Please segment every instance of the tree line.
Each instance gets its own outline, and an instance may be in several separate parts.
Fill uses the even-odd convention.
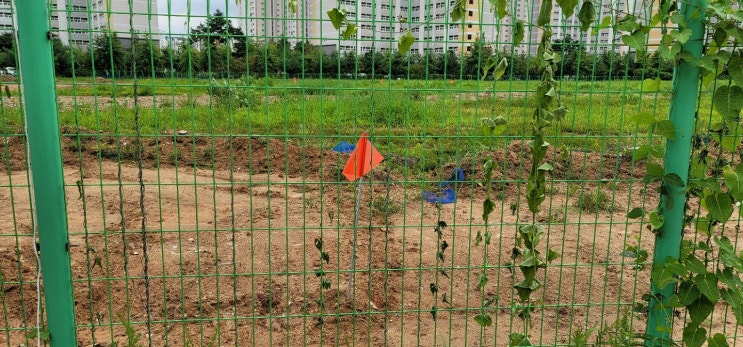
[[[450,51],[442,53],[414,53],[403,55],[395,51],[371,51],[363,54],[330,52],[308,42],[299,41],[293,44],[287,39],[265,41],[251,40],[218,10],[207,21],[192,29],[184,39],[162,46],[149,35],[135,34],[130,41],[133,48],[125,49],[116,33],[101,33],[94,37],[89,49],[85,50],[77,46],[67,46],[57,38],[53,38],[53,49],[57,76],[79,76],[131,76],[135,72],[140,76],[167,77],[171,76],[220,77],[249,75],[257,77],[278,75],[315,77],[321,75],[328,77],[407,78],[415,79],[430,78],[478,78],[482,73],[484,64],[491,57],[499,60],[504,56],[509,62],[508,75],[519,79],[538,78],[537,69],[530,56],[496,52],[481,39],[473,44],[470,53],[460,54]],[[661,61],[654,53],[638,59],[609,50],[598,54],[588,53],[584,46],[568,37],[554,42],[553,49],[562,54],[559,75],[583,79],[636,78],[659,77],[663,79],[671,79],[673,64]],[[0,67],[16,67],[14,37],[11,33],[0,34]]]

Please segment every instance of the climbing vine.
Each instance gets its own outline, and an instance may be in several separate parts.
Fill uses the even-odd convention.
[[[728,346],[724,334],[709,332],[701,326],[717,303],[726,303],[740,324],[743,320],[743,256],[736,253],[729,235],[740,230],[730,222],[736,207],[743,203],[743,164],[735,165],[733,157],[743,138],[743,126],[740,115],[743,105],[743,25],[743,14],[738,1],[710,0],[705,7],[697,7],[696,3],[673,0],[656,0],[651,18],[644,17],[631,8],[611,8],[611,14],[598,19],[595,2],[588,0],[555,0],[565,18],[576,14],[582,31],[596,35],[600,29],[612,28],[621,35],[621,41],[638,60],[650,50],[649,39],[652,33],[659,32],[660,40],[653,53],[664,61],[699,69],[702,87],[713,87],[712,105],[720,119],[705,132],[698,130],[695,136],[688,181],[674,172],[667,172],[663,165],[664,147],[649,144],[638,147],[633,154],[633,161],[646,161],[645,183],[658,184],[659,206],[650,210],[635,208],[628,212],[628,218],[640,218],[657,237],[663,235],[665,223],[664,210],[672,209],[676,190],[686,194],[684,225],[685,233],[678,258],[670,257],[652,268],[652,283],[658,289],[674,284],[673,296],[661,297],[656,293],[646,296],[656,301],[661,309],[685,310],[683,341],[687,346]],[[549,144],[545,140],[546,130],[567,115],[568,109],[560,100],[559,83],[554,74],[562,57],[552,50],[552,31],[550,26],[554,3],[543,1],[533,30],[541,30],[542,34],[535,59],[541,78],[535,93],[537,105],[532,118],[530,144],[531,162],[526,183],[526,198],[533,222],[518,226],[510,268],[519,270],[521,279],[513,285],[517,295],[514,313],[523,323],[523,330],[510,336],[510,346],[532,345],[529,339],[530,318],[537,306],[530,295],[543,286],[536,273],[560,255],[546,247],[543,255],[540,244],[545,229],[535,221],[545,197],[546,175],[554,168],[545,159]],[[488,247],[492,235],[488,226],[489,216],[495,210],[489,188],[495,163],[486,159],[484,166],[487,195],[483,205],[484,232],[477,232],[475,243],[484,247],[484,259],[477,286],[482,296],[482,309],[473,319],[484,328],[493,324],[488,307],[495,301],[486,297],[484,288],[488,282]],[[651,132],[669,141],[676,141],[678,133],[672,121],[641,113],[631,117],[638,125],[650,127]],[[356,26],[348,20],[345,10],[335,8],[328,12],[328,16],[345,40],[356,36]],[[482,66],[484,78],[490,74],[497,80],[505,73],[509,61],[490,57]],[[404,15],[397,19],[408,26],[398,43],[399,53],[406,54],[415,41]],[[500,118],[482,120],[486,135],[498,135],[506,128],[506,121]],[[508,0],[488,0],[500,26],[500,20],[510,15]],[[628,247],[622,255],[635,258],[639,270],[650,256],[639,245]],[[464,21],[467,11],[466,1],[458,0],[449,8],[452,22]],[[512,44],[517,46],[524,40],[526,23],[512,16],[513,35]],[[660,79],[650,75],[642,84],[643,92],[658,92],[661,86]],[[686,46],[705,44],[700,56]],[[706,26],[707,38],[703,37],[704,28],[693,28],[689,22],[700,22]]]
[[[739,225],[730,223],[735,207],[743,201],[743,167],[725,157],[733,157],[741,142],[742,131],[740,113],[743,108],[743,62],[740,46],[743,41],[743,10],[738,9],[740,3],[717,0],[708,1],[706,9],[695,7],[695,3],[665,0],[659,2],[658,12],[647,21],[629,14],[617,20],[616,27],[624,33],[622,41],[640,53],[646,50],[648,32],[660,29],[662,38],[656,52],[664,60],[698,69],[703,87],[715,87],[711,103],[721,119],[710,126],[708,132],[698,128],[693,138],[688,183],[674,173],[666,173],[658,161],[664,151],[647,145],[639,148],[634,154],[635,159],[647,159],[646,182],[658,182],[661,199],[658,207],[650,212],[634,208],[629,214],[629,218],[642,218],[657,236],[662,236],[665,221],[661,211],[673,208],[672,190],[682,187],[687,199],[682,227],[684,231],[678,258],[668,257],[664,263],[654,265],[652,269],[652,283],[655,288],[674,287],[672,295],[667,296],[654,292],[646,297],[651,305],[639,305],[642,310],[652,309],[652,302],[661,310],[685,312],[682,338],[685,346],[696,347],[706,344],[713,346],[729,346],[724,334],[709,332],[701,325],[711,314],[716,304],[723,303],[729,307],[739,324],[743,323],[743,258],[737,254],[728,236],[739,232]],[[638,115],[635,120],[640,124],[647,124],[668,140],[675,140],[677,131],[669,120],[658,121],[647,115]],[[685,46],[693,43],[701,46],[700,41],[706,43],[700,52],[693,52]],[[700,22],[696,38],[689,21]],[[705,41],[702,25],[706,26],[709,38]],[[724,74],[728,79],[719,79]],[[655,329],[666,329],[660,325]]]

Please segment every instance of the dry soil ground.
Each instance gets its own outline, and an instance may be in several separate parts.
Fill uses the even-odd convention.
[[[526,170],[517,166],[528,154],[519,142],[487,154],[499,164],[493,196],[497,198],[490,229],[494,235],[488,253],[486,296],[495,300],[490,308],[495,324],[482,331],[473,319],[482,303],[476,284],[483,265],[483,246],[472,243],[477,232],[484,230],[481,217],[485,188],[469,181],[457,186],[458,202],[437,207],[420,199],[421,180],[441,180],[456,164],[447,165],[441,174],[408,173],[407,179],[380,168],[365,181],[358,233],[355,292],[350,304],[345,299],[353,231],[354,187],[338,177],[346,155],[259,138],[216,139],[166,136],[145,141],[142,199],[131,139],[123,139],[121,152],[113,138],[92,139],[79,146],[66,138],[63,144],[68,222],[72,244],[71,259],[80,346],[127,344],[121,316],[147,341],[146,319],[150,319],[153,346],[237,345],[244,346],[290,345],[447,346],[507,345],[509,332],[522,326],[509,315],[515,296],[510,286],[520,278],[502,266],[511,260],[516,224],[532,221],[523,196]],[[634,166],[628,158],[575,151],[563,156],[552,153],[554,185],[538,219],[548,228],[543,243],[560,252],[560,257],[540,275],[546,286],[535,294],[538,301],[531,341],[544,345],[566,344],[575,329],[611,324],[648,290],[649,270],[639,271],[621,254],[628,244],[652,250],[652,235],[637,224],[627,224],[627,209],[643,205],[655,206],[652,190],[641,183],[643,166]],[[0,269],[4,280],[1,295],[5,310],[0,330],[0,345],[16,346],[28,343],[21,328],[34,325],[36,312],[35,272],[26,163],[21,138],[6,140],[8,171],[0,176]],[[585,212],[575,208],[576,198],[599,189],[613,197],[614,211]],[[448,278],[436,271],[437,238],[433,228],[441,220],[448,224],[442,235],[448,244],[443,264]],[[322,291],[314,271],[322,265],[314,241],[321,237],[330,260],[322,266],[332,287]],[[460,164],[469,180],[482,178],[478,163],[467,157]],[[730,333],[736,330],[733,321],[717,313],[714,324]],[[429,283],[438,283],[439,297],[435,302]],[[644,320],[635,318],[637,331],[644,330]],[[429,312],[432,306],[438,306],[436,321]],[[146,214],[144,239],[141,202]],[[84,194],[80,194],[75,181],[82,181]],[[325,325],[314,325],[323,312]],[[120,151],[124,159],[119,166],[115,158]],[[316,300],[325,299],[322,313]],[[143,275],[146,262],[149,288]]]

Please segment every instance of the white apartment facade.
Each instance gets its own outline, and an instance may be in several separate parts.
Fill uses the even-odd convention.
[[[50,22],[52,31],[58,36],[63,43],[87,49],[96,35],[108,31],[116,33],[121,40],[124,47],[131,47],[131,40],[130,27],[143,35],[147,33],[158,33],[157,35],[153,35],[153,40],[159,40],[158,20],[157,11],[157,0],[133,0],[132,26],[130,26],[130,11],[128,1],[109,0],[48,0],[50,12]],[[13,16],[12,0],[0,0],[0,32],[12,31],[14,27]]]
[[[362,54],[373,51],[396,50],[399,39],[408,29],[416,40],[410,51],[423,54],[427,51],[441,53],[447,50],[467,51],[469,46],[490,26],[482,23],[494,23],[494,18],[488,0],[466,0],[467,13],[463,24],[451,22],[449,14],[456,0],[340,0],[341,8],[346,8],[348,20],[355,24],[359,30],[356,37],[350,40],[343,40],[327,17],[327,12],[338,6],[338,0],[299,1],[298,14],[291,16],[285,0],[243,0],[238,6],[238,22],[243,31],[253,40],[278,39],[285,37],[291,42],[301,41],[305,40],[329,50],[338,50],[344,53],[351,52]],[[494,36],[488,36],[489,41]]]

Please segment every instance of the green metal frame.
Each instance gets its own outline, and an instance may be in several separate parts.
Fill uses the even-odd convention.
[[[674,72],[670,112],[670,119],[674,124],[676,131],[676,139],[667,141],[664,165],[666,173],[676,173],[684,182],[688,182],[689,161],[694,130],[700,81],[700,71],[694,62],[681,61]],[[679,259],[686,204],[686,188],[668,187],[672,201],[672,208],[665,208],[666,202],[662,200],[660,213],[665,217],[665,222],[656,240],[653,261],[653,266],[665,264],[669,257]],[[672,283],[658,289],[651,281],[653,297],[650,301],[646,334],[657,339],[648,341],[648,345],[662,345],[671,338],[673,311],[672,307],[662,306],[663,302],[672,296],[676,286]],[[698,12],[706,10],[706,0],[693,0],[682,4],[681,10],[692,32],[691,38],[682,49],[696,58],[701,57],[705,33],[703,18]]]
[[[47,0],[16,0],[16,6],[18,21],[18,44],[21,82],[24,95],[24,113],[26,117],[28,145],[31,167],[33,171],[33,188],[40,250],[49,338],[53,346],[77,346],[73,297],[65,198],[60,143],[60,137],[54,75],[54,66],[50,41]]]

